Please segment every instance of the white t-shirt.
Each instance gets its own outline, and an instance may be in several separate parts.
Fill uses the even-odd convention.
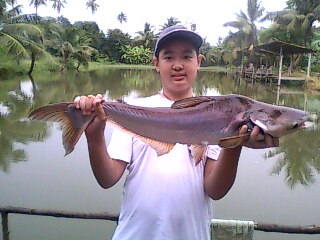
[[[210,221],[212,217],[211,205],[210,198],[204,193],[204,163],[201,161],[196,167],[191,156],[187,145],[178,144],[167,154],[157,157],[156,151],[140,140],[119,130],[114,130],[108,149],[109,154],[112,158],[122,160],[128,163],[128,168],[129,172],[125,180],[123,196],[118,225],[113,236],[113,240],[180,240],[209,240]],[[137,99],[129,103],[136,105],[150,107],[170,107],[172,102],[159,94],[146,98]],[[217,159],[221,149],[217,146],[210,146],[207,155],[212,159]]]

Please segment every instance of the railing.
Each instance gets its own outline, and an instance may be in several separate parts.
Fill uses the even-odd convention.
[[[34,209],[17,207],[0,207],[0,211],[2,219],[2,226],[3,240],[9,240],[9,226],[8,215],[11,214],[36,215],[39,216],[47,216],[59,218],[65,218],[88,219],[105,220],[114,221],[118,221],[118,214],[113,214],[106,212],[99,213],[79,212],[63,211]],[[254,230],[268,232],[272,232],[292,234],[320,234],[320,225],[302,226],[294,226],[273,224],[261,223],[255,223]]]

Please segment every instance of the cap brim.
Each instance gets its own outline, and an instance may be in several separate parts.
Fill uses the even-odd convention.
[[[155,51],[155,53],[156,55],[159,51],[168,40],[175,39],[188,39],[193,44],[196,49],[199,49],[203,43],[203,41],[202,37],[193,31],[188,29],[178,29],[174,30],[169,33],[161,38],[157,43]]]

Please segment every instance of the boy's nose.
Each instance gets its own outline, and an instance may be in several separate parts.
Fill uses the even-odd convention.
[[[182,70],[184,68],[183,64],[182,64],[178,62],[177,62],[173,64],[172,68],[177,71]]]

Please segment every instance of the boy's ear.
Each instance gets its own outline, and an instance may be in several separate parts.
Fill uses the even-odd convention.
[[[201,65],[202,59],[203,59],[203,55],[201,54],[199,54],[197,59],[198,61],[198,67],[202,66]]]
[[[160,71],[159,66],[158,62],[159,64],[159,62],[157,58],[155,57],[153,57],[153,64],[157,73],[158,72]]]

